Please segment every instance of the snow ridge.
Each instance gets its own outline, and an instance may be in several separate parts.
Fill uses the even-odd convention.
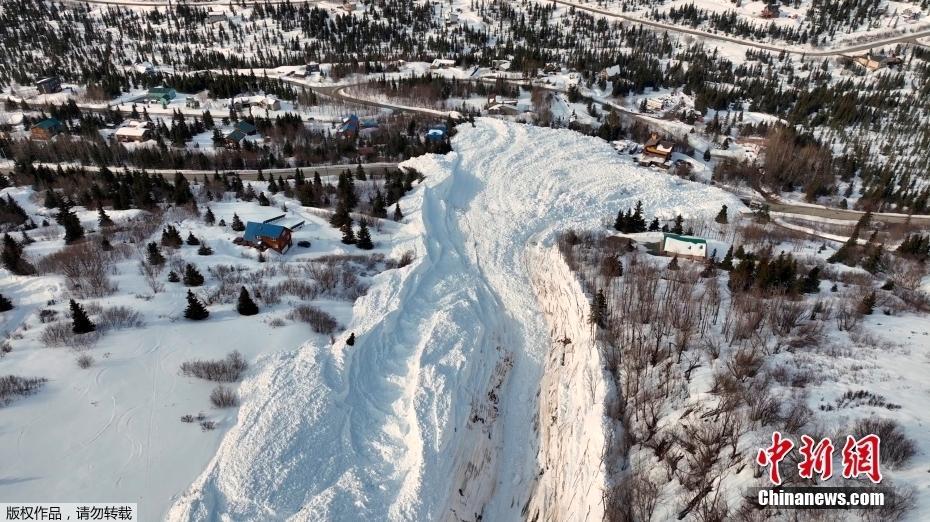
[[[402,207],[408,219],[394,251],[415,250],[418,259],[410,266],[378,275],[368,295],[357,301],[349,329],[358,336],[355,347],[307,345],[264,362],[264,369],[242,386],[243,403],[236,428],[229,431],[213,461],[168,515],[171,520],[305,520],[316,519],[351,520],[520,519],[538,475],[537,394],[551,339],[530,280],[528,245],[551,245],[556,233],[567,228],[599,228],[605,218],[641,199],[648,213],[714,215],[723,203],[740,209],[739,201],[724,192],[638,167],[619,157],[607,143],[573,133],[479,118],[474,126],[462,125],[453,141],[454,153],[420,157],[405,163],[428,177]]]

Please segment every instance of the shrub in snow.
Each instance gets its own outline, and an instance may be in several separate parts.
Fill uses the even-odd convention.
[[[858,438],[870,434],[878,435],[881,441],[881,463],[893,468],[900,468],[908,462],[917,452],[916,442],[906,436],[898,423],[892,419],[864,418],[856,422],[851,430],[846,431]]]
[[[6,297],[0,294],[0,312],[5,312],[13,309],[14,307],[11,301]]]
[[[200,426],[203,432],[204,431],[210,431],[214,429],[215,429],[216,425],[214,421],[210,421],[204,420],[200,422]]]
[[[197,251],[198,255],[204,256],[208,256],[213,254],[214,253],[212,248],[210,247],[204,242],[200,246]]]
[[[192,232],[189,232],[189,234],[186,240],[186,243],[191,246],[196,246],[201,244],[200,240],[195,236],[194,236]]]
[[[238,398],[235,392],[231,388],[220,385],[213,389],[210,396],[211,403],[218,408],[235,407],[238,403]]]
[[[131,328],[135,328],[143,326],[144,322],[140,313],[126,306],[115,306],[102,309],[98,317],[98,325],[102,331]]]
[[[179,282],[180,278],[176,272],[172,271],[171,270],[168,274],[167,278],[169,282]]]
[[[191,320],[203,320],[209,317],[209,312],[201,302],[197,298],[192,291],[188,290],[187,297],[187,306],[184,313],[184,317]]]
[[[339,328],[339,324],[333,316],[311,305],[302,304],[297,306],[289,313],[288,318],[306,323],[310,325],[314,332],[324,334],[331,334]]]
[[[193,423],[195,419],[193,415],[189,414],[186,414],[180,418],[181,422],[188,423]]]
[[[94,361],[93,357],[87,354],[82,354],[76,358],[76,362],[79,368],[84,369],[88,369],[93,365]]]
[[[48,380],[44,378],[29,378],[11,375],[0,377],[0,407],[9,404],[14,398],[27,396],[36,392]]]
[[[238,381],[242,373],[247,368],[247,364],[239,351],[232,351],[225,359],[215,360],[196,360],[183,363],[180,368],[182,374],[189,377],[194,377],[217,382],[233,382]]]

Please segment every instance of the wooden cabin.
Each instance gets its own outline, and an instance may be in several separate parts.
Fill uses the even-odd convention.
[[[48,140],[59,133],[62,128],[61,122],[55,118],[47,118],[33,125],[30,129],[30,138],[38,140]]]
[[[243,243],[262,250],[269,248],[279,253],[283,253],[287,251],[292,244],[292,232],[290,228],[282,225],[278,225],[266,222],[248,222],[243,236]]]

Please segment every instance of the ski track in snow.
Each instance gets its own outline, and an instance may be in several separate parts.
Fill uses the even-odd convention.
[[[171,520],[431,520],[449,518],[496,520],[519,520],[537,473],[536,395],[550,339],[531,284],[526,257],[533,244],[551,244],[558,232],[569,228],[599,229],[606,218],[642,199],[647,215],[715,215],[722,204],[740,209],[739,200],[721,191],[637,166],[619,157],[607,143],[574,133],[479,118],[474,128],[464,123],[453,141],[454,153],[420,157],[405,163],[428,176],[422,186],[402,203],[408,219],[395,252],[414,248],[418,259],[410,266],[378,275],[368,295],[357,301],[349,329],[357,334],[355,347],[307,345],[269,359],[263,371],[243,384],[238,424],[227,433],[211,464],[168,514]],[[485,398],[506,353],[513,357],[513,367],[504,381],[497,419],[471,422],[472,406]]]

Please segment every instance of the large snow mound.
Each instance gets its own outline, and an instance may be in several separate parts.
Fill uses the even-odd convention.
[[[415,250],[417,260],[410,266],[378,275],[368,295],[356,301],[350,328],[357,336],[356,346],[306,344],[297,351],[281,354],[241,388],[243,402],[236,427],[229,431],[209,467],[172,509],[169,518],[177,520],[423,520],[482,515],[485,520],[518,520],[537,477],[536,397],[550,339],[532,287],[526,255],[533,245],[550,245],[559,231],[569,228],[600,228],[607,217],[642,200],[648,215],[714,216],[722,204],[738,210],[740,202],[722,191],[637,166],[618,156],[607,142],[573,133],[479,118],[474,125],[460,125],[450,154],[425,156],[406,162],[427,178],[401,206],[407,218],[395,251]]]

